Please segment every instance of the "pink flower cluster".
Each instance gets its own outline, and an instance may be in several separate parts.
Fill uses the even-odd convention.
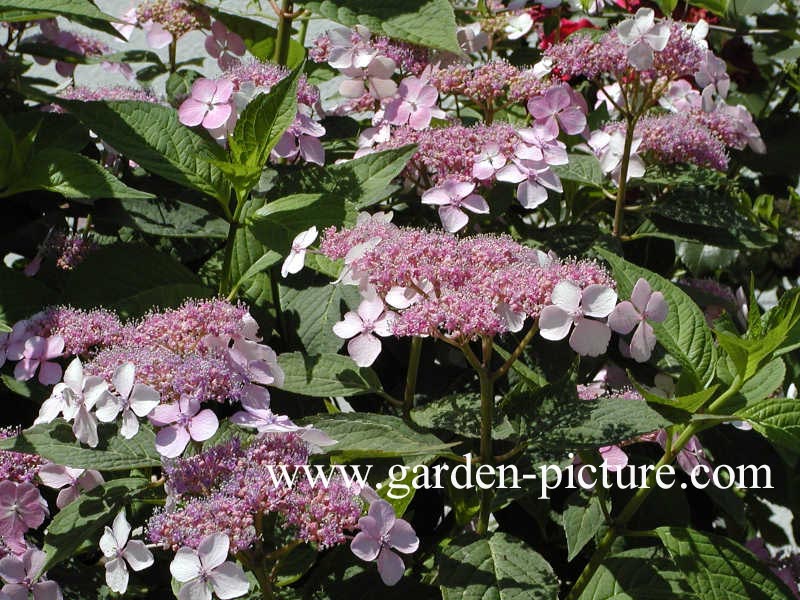
[[[456,63],[432,71],[431,82],[442,94],[463,96],[481,107],[499,109],[511,104],[527,101],[531,97],[542,94],[552,83],[538,78],[532,69],[521,69],[503,60],[496,60],[483,64],[473,66]]]
[[[567,279],[582,288],[595,284],[613,287],[613,281],[604,269],[592,261],[560,260],[536,250],[522,246],[506,236],[482,236],[458,238],[446,233],[404,228],[373,218],[351,229],[326,230],[320,251],[331,259],[346,259],[343,280],[359,284],[366,301],[372,301],[370,294],[374,293],[392,314],[390,332],[398,336],[445,336],[463,341],[482,336],[491,336],[508,331],[519,331],[527,317],[536,319],[544,307],[551,303],[551,294],[556,284]],[[374,322],[367,323],[366,315],[378,312],[370,310],[361,315],[364,333],[370,333]]]
[[[41,33],[37,41],[48,43],[80,56],[101,56],[109,52],[110,48],[103,42],[85,35],[60,29],[55,19],[47,19],[39,22]],[[63,77],[72,77],[77,64],[64,61],[56,61],[56,72]],[[122,65],[122,72],[127,78],[132,78],[132,70],[126,65]],[[42,65],[48,64],[51,59],[43,57],[35,57],[36,62]],[[110,70],[120,70],[121,65],[114,65],[105,62],[104,67]]]
[[[68,100],[75,100],[84,102],[101,101],[131,100],[145,102],[158,103],[159,99],[150,91],[139,88],[124,86],[116,86],[93,88],[82,86],[70,86],[59,92],[58,97]]]
[[[293,529],[297,538],[324,548],[343,543],[346,531],[355,529],[361,510],[357,487],[350,488],[339,476],[334,476],[327,487],[318,481],[312,484],[297,468],[308,464],[310,449],[297,433],[264,434],[245,447],[237,438],[190,458],[177,460],[167,467],[167,483],[172,494],[171,507],[156,513],[148,522],[148,535],[151,542],[175,549],[181,546],[196,548],[204,536],[213,533],[227,534],[235,551],[248,549],[256,539],[255,518],[276,512],[281,526]],[[289,485],[281,475],[283,467],[295,485]]]
[[[141,3],[126,16],[126,22],[138,22],[146,32],[148,42],[152,48],[162,48],[174,42],[191,31],[202,29],[207,29],[210,25],[210,19],[207,11],[202,7],[188,0],[146,0]]]

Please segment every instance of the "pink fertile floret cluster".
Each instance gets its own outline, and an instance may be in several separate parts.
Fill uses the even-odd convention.
[[[550,303],[552,290],[558,282],[568,280],[582,288],[592,284],[614,286],[611,276],[599,265],[591,261],[561,260],[519,244],[507,236],[481,236],[458,238],[447,233],[399,227],[373,219],[350,229],[326,231],[319,250],[332,259],[344,258],[352,280],[359,281],[363,289],[372,285],[379,296],[398,311],[392,325],[392,332],[399,336],[443,335],[467,339],[506,332],[512,328],[508,319],[537,318],[542,308]],[[395,298],[402,294],[406,296],[399,306]]]
[[[166,468],[167,482],[172,494],[173,506],[155,514],[148,523],[149,541],[174,549],[183,546],[196,547],[205,535],[218,532],[228,534],[233,550],[240,551],[249,548],[257,539],[255,519],[271,513],[279,515],[281,526],[292,528],[297,539],[326,548],[346,541],[345,532],[355,529],[361,511],[360,490],[335,476],[327,487],[319,483],[312,484],[296,469],[308,464],[310,449],[296,433],[265,434],[245,447],[237,438],[189,458],[176,460]],[[288,476],[296,478],[294,485],[288,485],[281,476],[281,467],[286,467]],[[276,481],[267,468],[273,469]]]

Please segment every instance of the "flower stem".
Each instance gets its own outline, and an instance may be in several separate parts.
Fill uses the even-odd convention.
[[[278,24],[275,49],[272,61],[280,65],[286,66],[288,59],[289,47],[292,33],[293,5],[293,0],[282,0],[279,14],[278,15]]]
[[[169,45],[168,49],[169,67],[169,72],[174,73],[177,68],[176,53],[177,55],[177,40],[173,40]]]
[[[421,337],[412,337],[409,357],[409,361],[403,400],[403,411],[406,418],[413,407],[415,390],[416,389],[417,379],[423,341]]]
[[[478,371],[480,386],[481,409],[480,444],[481,465],[492,465],[494,461],[492,430],[494,414],[494,380],[491,375],[490,368],[491,355],[493,347],[491,338],[484,337],[482,341],[483,355],[483,363]],[[476,530],[479,535],[487,534],[491,511],[492,491],[489,489],[479,490],[480,498],[480,507]]]
[[[512,353],[502,366],[492,374],[492,379],[495,380],[501,377],[507,373],[513,365],[513,364],[521,355],[524,350],[533,339],[539,330],[537,321],[526,334]]]
[[[627,124],[625,140],[622,159],[620,169],[620,174],[615,208],[613,229],[612,233],[614,237],[621,237],[622,231],[623,219],[627,186],[627,179],[635,127],[637,119],[634,117],[627,118]]]
[[[679,452],[698,430],[700,426],[696,423],[690,423],[671,447],[666,449],[664,455],[649,473],[643,487],[639,488],[610,527],[598,545],[590,560],[576,581],[565,600],[577,600],[583,592],[599,567],[610,551],[614,541],[625,529],[628,523],[642,505],[652,491],[658,470],[665,465],[671,464]],[[667,437],[671,437],[668,432]]]

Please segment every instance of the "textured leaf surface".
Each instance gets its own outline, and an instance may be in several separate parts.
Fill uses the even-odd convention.
[[[737,412],[738,416],[750,422],[756,430],[773,443],[796,452],[800,452],[800,400],[789,398],[777,399],[772,398],[750,405]]]
[[[37,454],[58,464],[76,468],[93,469],[101,471],[126,471],[131,469],[161,466],[161,459],[155,447],[155,435],[149,426],[142,425],[138,434],[128,441],[115,433],[116,429],[111,425],[100,425],[102,443],[93,449],[85,446],[76,440],[70,425],[62,420],[57,420],[51,423],[37,425],[22,432],[19,437],[0,440],[0,448],[4,449]]]
[[[172,108],[147,102],[133,101],[75,102],[61,100],[61,104],[118,151],[147,170],[181,185],[195,189],[225,202],[229,200],[229,186],[220,170],[212,164],[214,160],[226,160],[226,152],[208,137],[197,133],[179,122],[177,112]]]
[[[443,600],[556,600],[558,596],[558,581],[550,566],[543,557],[521,541],[505,533],[497,532],[486,538],[467,537],[456,540],[443,550],[439,558],[439,571],[440,585]]]
[[[574,559],[587,543],[591,541],[604,522],[604,517],[600,503],[601,501],[597,494],[585,495],[575,494],[568,499],[567,506],[562,516],[562,521],[567,541],[568,555],[568,561]]]
[[[350,396],[376,392],[383,389],[375,372],[370,367],[358,367],[351,358],[336,354],[325,354],[314,356],[304,356],[298,352],[280,354],[279,363],[286,375],[284,385],[280,388],[289,392],[313,397]]]
[[[768,566],[762,563],[749,551],[731,539],[685,528],[663,527],[656,530],[662,542],[700,600],[792,600],[792,593],[769,570]]]
[[[351,27],[357,24],[365,25],[372,33],[382,33],[389,37],[419,45],[461,54],[461,50],[456,38],[456,24],[455,17],[451,4],[445,0],[323,0],[306,2],[308,8],[326,18]]]
[[[449,446],[432,434],[419,432],[409,427],[402,419],[393,416],[358,412],[360,413],[342,413],[330,415],[316,415],[304,420],[325,432],[338,443],[325,448],[326,453],[343,455],[348,458],[371,457],[369,458],[426,455],[449,451]]]

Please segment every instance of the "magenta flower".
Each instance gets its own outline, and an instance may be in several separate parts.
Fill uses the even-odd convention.
[[[281,158],[293,159],[298,155],[307,162],[323,166],[325,157],[324,149],[319,139],[326,133],[326,129],[319,123],[304,114],[298,114],[292,126],[286,130],[272,151],[273,156]]]
[[[624,21],[618,25],[617,32],[620,39],[628,48],[627,57],[630,64],[637,70],[647,70],[653,68],[654,51],[661,51],[665,49],[670,37],[670,26],[665,23],[655,23],[655,12],[649,8],[639,8],[634,17]]]
[[[394,585],[401,579],[405,569],[404,561],[393,549],[405,554],[410,554],[416,551],[419,545],[419,539],[411,526],[407,521],[397,518],[393,506],[384,500],[376,500],[370,504],[368,515],[359,519],[358,527],[361,531],[355,536],[350,546],[352,552],[359,558],[366,561],[377,561],[378,570],[383,582],[390,586]]]
[[[105,564],[107,584],[112,591],[122,594],[126,592],[129,579],[127,564],[135,571],[140,571],[150,566],[155,562],[153,556],[142,541],[129,539],[131,527],[127,520],[124,509],[115,518],[110,529],[107,525],[99,542],[100,548],[107,560]]]
[[[39,478],[45,486],[60,490],[56,500],[56,505],[60,509],[77,499],[83,491],[88,491],[105,482],[102,476],[97,470],[78,469],[50,463],[40,467],[38,471]]]
[[[336,323],[333,327],[333,331],[338,337],[350,340],[347,346],[350,357],[361,367],[370,366],[380,354],[382,345],[377,336],[385,337],[391,335],[394,318],[394,312],[386,311],[383,300],[373,292],[364,298],[359,305],[357,311],[347,312],[344,316],[344,320]]]
[[[31,322],[28,320],[21,320],[14,324],[10,333],[0,335],[0,367],[6,359],[18,361],[23,358],[27,340],[32,337],[31,328]]]
[[[37,370],[39,371],[38,380],[42,385],[54,385],[61,379],[62,369],[58,363],[52,361],[62,355],[65,343],[62,337],[57,335],[46,338],[39,336],[34,336],[25,342],[22,360],[16,366],[14,372],[15,379],[26,381],[33,378]]]
[[[550,119],[540,122],[536,122],[532,128],[520,128],[517,132],[522,142],[515,148],[515,155],[518,159],[539,162],[544,162],[548,165],[566,165],[569,161],[565,145],[557,140],[559,132],[557,121]]]
[[[156,448],[161,455],[167,458],[174,458],[180,455],[191,440],[198,441],[204,441],[212,437],[219,427],[219,423],[215,414],[209,409],[200,410],[200,401],[194,398],[182,397],[176,402],[156,407],[150,415],[151,422],[158,427],[162,427],[156,437]]]
[[[236,56],[244,56],[246,49],[244,42],[240,36],[230,30],[220,21],[215,21],[211,27],[211,34],[205,40],[205,49],[211,57],[217,59],[218,64],[221,69],[228,69],[238,64],[239,60]]]
[[[646,362],[650,357],[656,343],[656,337],[652,327],[648,322],[663,322],[666,318],[668,311],[668,306],[661,292],[654,292],[647,281],[641,278],[636,283],[633,289],[630,301],[624,301],[617,305],[608,317],[608,324],[612,330],[624,335],[629,333],[635,329],[630,346],[631,357],[638,362]]]
[[[340,70],[347,78],[339,85],[339,92],[342,96],[353,99],[360,98],[368,93],[374,98],[379,100],[393,96],[397,90],[397,85],[392,79],[396,66],[395,60],[384,56],[376,56],[365,68],[349,68]]]
[[[534,161],[515,158],[510,163],[498,171],[496,177],[498,181],[504,181],[519,184],[517,188],[517,199],[524,208],[533,209],[544,203],[547,199],[547,188],[562,193],[563,188],[559,177],[551,170],[545,161]]]
[[[560,281],[553,289],[551,297],[552,304],[542,309],[539,319],[540,332],[543,338],[552,341],[560,340],[568,335],[574,323],[575,327],[569,340],[570,347],[581,355],[598,356],[606,350],[612,334],[607,324],[587,317],[606,318],[613,309],[617,300],[617,293],[609,287],[597,284],[590,285],[583,289],[569,281]]]
[[[243,370],[252,382],[264,385],[274,385],[280,387],[284,380],[284,374],[277,361],[277,355],[270,347],[250,340],[236,339],[228,352],[230,358],[237,366]]]
[[[55,581],[43,580],[41,571],[47,561],[47,555],[39,549],[29,549],[21,558],[10,555],[0,560],[0,576],[6,583],[2,589],[2,593],[12,600],[26,600],[32,595],[35,600],[62,600],[62,594],[60,588]]]
[[[544,94],[530,99],[527,104],[528,110],[537,122],[556,121],[567,134],[574,135],[582,133],[586,128],[587,124],[585,102],[572,90],[568,84],[563,84],[548,89]]]
[[[472,193],[475,188],[475,183],[470,182],[456,181],[451,179],[446,181],[441,185],[430,189],[423,193],[421,200],[423,204],[435,205],[439,206],[438,212],[444,229],[452,234],[467,225],[469,218],[465,210],[479,214],[489,214],[489,207],[484,198],[477,194]]]
[[[730,87],[730,78],[727,72],[727,67],[725,61],[714,55],[713,51],[707,49],[706,54],[706,58],[700,69],[695,75],[695,80],[697,84],[702,90],[702,102],[703,110],[710,113],[715,107],[714,97],[717,96],[722,99],[726,98]]]
[[[712,468],[706,456],[700,440],[696,436],[692,436],[677,455],[676,460],[678,464],[686,474],[692,474],[693,470],[702,464],[705,469],[698,469],[697,473],[705,472],[707,475],[711,473]],[[665,448],[667,432],[662,429],[656,433],[655,441]],[[673,442],[679,437],[676,433],[673,437]]]
[[[438,99],[438,90],[433,86],[428,84],[427,80],[414,77],[407,77],[400,84],[398,90],[398,96],[387,105],[385,111],[385,119],[391,124],[400,126],[406,124],[410,125],[412,129],[421,130],[428,127],[433,117],[441,118],[445,116],[444,112],[435,106]]]
[[[211,600],[213,591],[220,599],[225,600],[238,597],[247,593],[249,589],[249,582],[243,570],[238,564],[226,560],[229,550],[229,538],[226,534],[216,533],[204,537],[196,550],[188,547],[180,547],[170,565],[170,571],[175,580],[183,584],[178,594],[178,600]]]
[[[194,82],[191,92],[191,96],[182,103],[179,109],[179,121],[188,126],[194,126],[202,124],[205,128],[210,130],[219,129],[228,122],[232,112],[231,97],[233,93],[233,84],[230,80],[222,79],[216,81],[204,78],[200,78]]]
[[[0,534],[4,537],[18,537],[30,529],[38,528],[43,522],[48,512],[46,503],[40,494],[38,488],[32,484],[27,482],[17,483],[8,480],[0,482]]]
[[[119,431],[124,438],[131,439],[139,432],[139,418],[146,416],[160,404],[160,395],[156,390],[149,386],[135,382],[135,367],[133,363],[127,362],[118,367],[115,371],[112,380],[117,394],[105,394],[97,401],[95,415],[100,422],[113,422],[121,411],[122,415],[122,424]]]
[[[281,276],[285,277],[289,274],[296,274],[303,268],[307,249],[317,238],[318,232],[316,226],[310,228],[300,233],[294,238],[290,252],[283,264],[281,270]]]

